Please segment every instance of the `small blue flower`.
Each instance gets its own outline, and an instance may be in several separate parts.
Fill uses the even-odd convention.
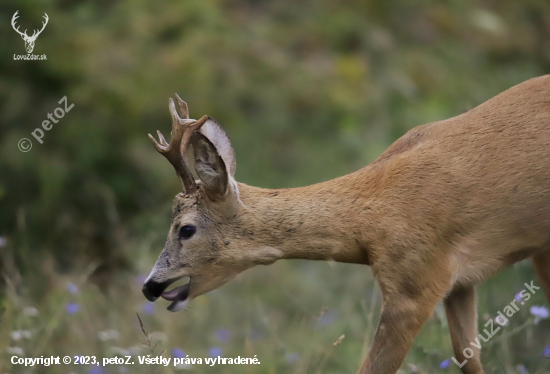
[[[143,302],[141,310],[142,308],[143,313],[150,315],[153,314],[154,310],[154,303],[150,302]]]
[[[216,339],[221,342],[224,343],[229,341],[231,336],[231,334],[229,330],[225,329],[218,329],[215,334]]]
[[[292,352],[285,354],[285,358],[286,362],[292,364],[298,361],[299,360],[299,356],[298,353]]]
[[[521,295],[521,291],[519,294],[518,292],[515,296],[515,300],[518,302],[521,302],[523,299]]]
[[[134,279],[136,279],[136,283],[139,285],[143,285],[145,282],[148,276],[143,274],[139,275]]]
[[[541,319],[545,319],[549,317],[549,310],[542,306],[532,306],[530,309],[531,314],[535,317],[535,324],[537,324]]]
[[[448,359],[444,360],[444,361],[440,363],[439,367],[440,369],[444,369],[448,368],[450,364],[450,360]]]
[[[223,354],[223,352],[221,348],[217,347],[213,347],[208,350],[208,355],[211,357],[215,357],[222,356]]]
[[[521,364],[516,367],[516,371],[520,374],[529,374],[528,370],[527,369],[524,365]]]
[[[68,282],[66,285],[66,289],[69,293],[74,294],[76,294],[78,291],[78,287],[74,284],[72,282]]]
[[[532,306],[530,309],[530,311],[533,316],[541,318],[541,319],[548,318],[549,314],[548,310],[545,307],[541,306]]]
[[[104,368],[99,366],[93,365],[92,365],[88,371],[88,374],[106,374],[106,372]]]
[[[544,349],[543,353],[545,357],[550,357],[550,346],[545,346]]]
[[[335,311],[331,310],[328,310],[319,318],[318,323],[321,326],[325,326],[330,324],[336,319],[336,315]]]
[[[183,350],[179,348],[175,347],[173,348],[172,349],[172,356],[175,358],[180,358],[180,359],[185,357],[185,354]]]
[[[74,314],[78,312],[79,308],[79,306],[77,303],[73,302],[65,304],[65,308],[66,312],[70,314]]]

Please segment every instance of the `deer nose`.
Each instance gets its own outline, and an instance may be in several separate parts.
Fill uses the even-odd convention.
[[[176,280],[170,280],[162,282],[158,282],[154,280],[150,279],[151,280],[147,280],[143,286],[142,291],[144,295],[148,300],[152,302],[159,298],[168,286]]]

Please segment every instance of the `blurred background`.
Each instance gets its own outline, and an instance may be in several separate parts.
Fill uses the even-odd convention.
[[[414,0],[410,1],[332,0],[39,1],[3,0],[0,11],[0,373],[169,373],[183,371],[202,373],[355,373],[373,337],[379,312],[381,296],[368,267],[303,261],[288,261],[248,271],[229,284],[194,301],[188,309],[175,315],[165,310],[169,302],[148,303],[141,294],[141,286],[163,246],[169,226],[171,201],[181,186],[169,162],[157,154],[146,135],[160,129],[167,137],[170,131],[168,100],[176,91],[189,105],[192,119],[207,114],[219,121],[229,134],[237,155],[237,181],[268,188],[295,187],[323,181],[357,170],[372,161],[396,139],[415,126],[461,114],[506,89],[529,78],[550,73],[550,2],[543,0]],[[523,307],[491,341],[483,345],[483,361],[487,373],[550,373],[550,322],[536,306],[548,307],[541,290]],[[260,365],[158,367],[114,365],[104,367],[79,365],[26,368],[10,365],[10,357],[147,355],[152,352],[167,357],[258,357]],[[420,333],[400,373],[457,373],[443,308],[439,306]],[[521,262],[479,287],[479,324],[495,316],[535,277],[529,262]],[[50,21],[38,38],[33,53],[48,56],[46,61],[15,61],[13,55],[26,54],[24,42],[9,23],[18,9],[20,30],[40,28],[44,11]],[[58,107],[63,96],[74,108],[43,134],[42,145],[30,134]],[[17,149],[20,138],[32,140],[32,149],[25,153]],[[142,319],[147,339],[139,324],[136,311]]]

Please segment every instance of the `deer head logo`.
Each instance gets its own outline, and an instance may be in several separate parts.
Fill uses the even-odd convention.
[[[16,11],[12,18],[11,23],[14,30],[19,33],[25,42],[25,47],[28,54],[32,53],[37,38],[47,25],[49,19],[47,14],[45,12],[45,21],[40,31],[36,30],[35,29],[31,37],[26,34],[27,29],[25,32],[20,32],[18,27],[16,27],[16,20],[19,16],[18,15],[18,11]]]

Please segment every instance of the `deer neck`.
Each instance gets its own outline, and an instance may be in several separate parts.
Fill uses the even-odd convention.
[[[362,235],[369,231],[368,202],[369,198],[359,188],[350,188],[355,176],[351,175],[315,185],[298,188],[270,190],[239,184],[240,197],[244,206],[243,213],[244,227],[250,227],[249,235],[262,248],[272,248],[277,254],[277,258],[323,260],[352,263],[369,264],[368,238]]]

